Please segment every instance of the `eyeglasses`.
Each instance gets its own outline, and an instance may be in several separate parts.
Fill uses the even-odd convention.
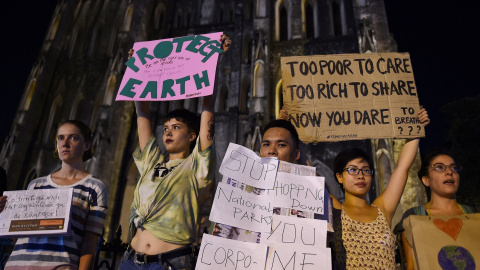
[[[454,164],[447,165],[443,163],[437,163],[431,166],[433,169],[433,170],[440,173],[441,172],[445,172],[447,167],[449,167],[452,172],[456,172],[457,173],[461,171],[462,169],[462,167],[460,165]]]
[[[349,175],[359,175],[360,171],[362,171],[363,175],[365,175],[369,176],[373,174],[374,170],[372,169],[361,169],[354,167],[350,167],[346,168],[342,171],[346,171]]]

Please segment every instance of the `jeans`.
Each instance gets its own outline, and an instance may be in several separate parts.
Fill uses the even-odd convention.
[[[118,270],[130,270],[134,269],[151,270],[186,270],[195,269],[196,259],[193,255],[185,255],[170,259],[167,261],[164,259],[158,262],[142,264],[138,264],[134,261],[134,257],[135,251],[131,249],[125,252],[122,258],[121,263]]]

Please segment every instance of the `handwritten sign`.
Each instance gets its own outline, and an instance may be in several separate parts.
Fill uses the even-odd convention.
[[[279,161],[275,158],[267,157],[261,158],[253,151],[240,145],[230,143],[227,149],[226,153],[219,170],[222,175],[232,178],[251,186],[266,189],[272,189],[274,185]]]
[[[273,215],[272,230],[270,233],[262,233],[260,243],[266,245],[279,244],[296,245],[313,248],[325,248],[327,244],[327,221],[323,220],[309,219],[287,216]]]
[[[43,235],[59,235],[68,233],[71,206],[73,191],[72,187],[65,189],[44,189],[17,191],[5,191],[4,193],[7,197],[7,203],[3,212],[0,213],[0,236],[20,236]]]
[[[354,140],[373,138],[399,138],[424,137],[424,128],[416,117],[419,110],[418,94],[414,79],[409,53],[373,53],[371,54],[355,54],[281,57],[281,63],[283,86],[283,99],[285,103],[285,107],[289,114],[291,123],[295,125],[302,141],[308,142]]]
[[[268,255],[265,270],[278,270],[276,269],[292,270],[301,269],[306,270],[327,269],[331,269],[331,252],[330,248],[322,247],[324,248],[316,248],[306,247],[299,245],[295,246],[278,244],[269,245]]]
[[[281,207],[290,208],[302,211],[312,212],[320,214],[324,214],[324,177],[308,176],[298,176],[292,177],[292,175],[287,173],[279,172],[277,175],[277,180],[275,184],[274,190],[269,192],[274,194],[274,207]]]
[[[215,33],[141,42],[136,42],[133,47],[135,54],[125,63],[127,67],[117,95],[116,100],[177,100],[209,95],[213,93],[216,69],[219,53],[222,53],[220,38],[223,33]]]
[[[235,188],[227,184],[220,182],[217,187],[209,219],[212,221],[245,229],[257,232],[271,232],[271,227],[273,210],[272,199],[270,195],[254,195],[238,188]]]
[[[264,269],[267,251],[267,246],[259,244],[245,242],[232,240],[227,239],[206,234],[204,233],[198,257],[196,267],[197,270],[216,270],[235,269],[239,270],[246,269]]]

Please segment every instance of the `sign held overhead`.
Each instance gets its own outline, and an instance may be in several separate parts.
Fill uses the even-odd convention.
[[[373,53],[371,54],[352,54],[282,57],[281,62],[283,86],[283,100],[291,122],[296,127],[302,142],[309,142],[355,140],[374,138],[402,138],[425,137],[424,129],[417,117],[419,106],[417,90],[414,79],[409,53]]]

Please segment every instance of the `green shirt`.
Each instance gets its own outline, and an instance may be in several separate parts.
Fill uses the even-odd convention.
[[[133,236],[137,227],[145,229],[161,240],[175,244],[184,245],[193,243],[195,240],[199,208],[203,199],[208,195],[208,187],[212,181],[214,174],[212,156],[213,144],[199,153],[200,141],[197,137],[196,145],[191,154],[185,159],[176,159],[165,163],[165,157],[161,153],[155,137],[152,135],[142,152],[139,147],[133,152],[133,157],[140,174],[140,178],[135,190],[133,202],[131,207],[130,224],[130,231]],[[158,164],[172,170],[165,176],[161,176],[163,170],[159,170],[159,176],[155,176],[154,167]]]

